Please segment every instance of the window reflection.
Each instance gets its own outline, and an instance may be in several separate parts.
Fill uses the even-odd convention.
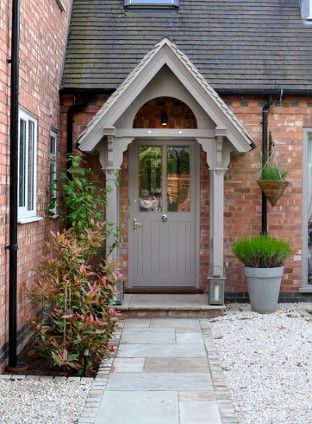
[[[168,147],[167,156],[167,173],[168,207],[168,211],[175,212],[190,212],[190,147],[172,146]]]
[[[162,207],[161,202],[161,197],[162,193],[161,189],[162,155],[161,147],[157,146],[139,146],[139,207],[141,212],[154,212],[161,211]]]

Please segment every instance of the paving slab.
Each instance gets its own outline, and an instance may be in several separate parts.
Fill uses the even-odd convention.
[[[115,358],[113,364],[112,372],[143,372],[144,368],[145,358]]]
[[[126,320],[124,328],[126,329],[127,328],[148,328],[150,325],[150,319],[139,318],[139,319],[134,318],[132,319],[128,319]]]
[[[212,385],[211,378],[209,373],[112,373],[107,384],[107,390],[125,390],[129,391],[160,390],[173,390],[177,391],[190,390],[202,390],[212,389]]]
[[[216,395],[213,389],[209,391],[181,391],[178,393],[179,397],[179,401],[215,401],[216,399]]]
[[[199,325],[198,320],[194,319],[190,319],[178,318],[177,319],[171,318],[173,319],[167,318],[152,318],[150,323],[150,327],[153,328],[157,327],[164,328],[172,327],[177,328],[200,328]]]
[[[177,392],[159,391],[155,392],[147,391],[130,392],[124,391],[106,391],[104,395],[96,417],[95,424],[179,424],[178,413],[178,397]]]
[[[203,343],[203,338],[201,333],[195,332],[186,332],[178,333],[177,331],[176,336],[176,340],[178,344],[182,343]]]
[[[190,401],[179,401],[180,419],[180,424],[222,424],[220,416],[218,405],[216,401]]]
[[[203,344],[158,344],[121,344],[118,351],[117,356],[120,357],[206,357],[205,349]]]
[[[175,332],[175,328],[167,328],[161,329],[155,328],[151,329],[139,328],[125,328],[121,338],[121,343],[131,344],[140,343],[175,343],[176,339]]]
[[[147,372],[160,372],[158,373],[167,372],[181,373],[202,372],[208,372],[210,371],[207,358],[145,358],[144,371]]]

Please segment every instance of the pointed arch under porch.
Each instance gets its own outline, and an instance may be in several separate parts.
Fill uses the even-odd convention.
[[[185,55],[181,52],[169,41],[165,39],[157,45],[139,64],[93,118],[78,140],[79,148],[83,151],[98,151],[102,167],[109,179],[114,177],[115,173],[120,170],[124,153],[133,141],[150,140],[184,142],[189,139],[198,142],[206,154],[210,174],[209,183],[210,200],[209,207],[209,279],[225,279],[223,246],[224,240],[223,228],[224,200],[224,177],[232,154],[242,154],[252,149],[253,143],[246,130],[214,90],[210,87]],[[188,106],[196,118],[197,128],[134,128],[133,124],[138,112],[147,102],[160,97],[170,97],[178,100]],[[107,220],[119,224],[119,193],[117,187],[113,187],[107,207]],[[115,249],[111,255],[118,260],[119,252]],[[108,248],[112,241],[108,240]]]

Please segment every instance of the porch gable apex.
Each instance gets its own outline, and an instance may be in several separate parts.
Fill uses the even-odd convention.
[[[234,114],[211,86],[210,86],[185,54],[178,49],[172,42],[165,38],[154,47],[133,70],[119,87],[109,98],[103,106],[94,116],[79,137],[77,144],[82,151],[93,151],[96,146],[106,134],[105,128],[112,128],[125,111],[130,107],[132,103],[159,71],[166,65],[169,67],[176,77],[185,87],[204,110],[207,114],[215,123],[217,127],[223,127],[227,128],[227,137],[237,153],[243,153],[252,149],[253,143],[251,138],[241,122]]]

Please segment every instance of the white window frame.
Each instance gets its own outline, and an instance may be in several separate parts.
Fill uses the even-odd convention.
[[[23,221],[37,217],[36,216],[37,194],[37,148],[38,126],[38,120],[31,115],[25,111],[20,109],[19,111],[18,152],[18,218],[19,222],[23,223]],[[26,122],[26,128],[24,148],[25,148],[24,163],[24,205],[20,205],[20,161],[21,131],[21,121]],[[32,193],[33,197],[32,208],[30,209],[28,205],[29,201],[29,194],[28,190],[29,184],[28,180],[29,178],[29,154],[28,156],[29,148],[29,135],[30,123],[34,124],[33,125],[33,178]]]
[[[308,20],[312,20],[312,0],[309,0],[308,7],[308,14],[306,19]]]
[[[50,134],[50,180],[49,203],[51,206],[51,202],[54,202],[54,206],[49,208],[49,214],[50,218],[54,218],[54,219],[58,218],[57,191],[57,189],[52,186],[57,183],[57,161],[58,139],[58,133],[56,129],[51,129]],[[54,142],[51,142],[53,138]]]

